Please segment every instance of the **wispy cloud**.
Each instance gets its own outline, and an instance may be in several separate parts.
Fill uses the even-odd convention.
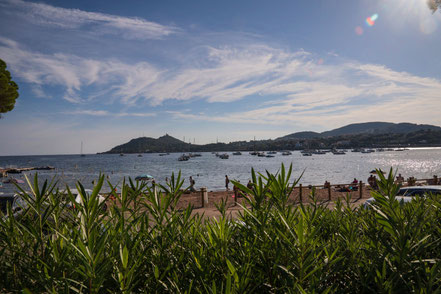
[[[423,122],[425,117],[436,117],[435,113],[441,106],[441,82],[437,79],[417,76],[406,72],[395,71],[382,65],[357,63],[339,58],[333,62],[322,62],[320,57],[302,50],[292,52],[263,45],[255,45],[216,48],[207,46],[197,51],[198,57],[196,63],[176,63],[174,67],[161,67],[152,65],[147,60],[131,64],[116,60],[99,60],[64,54],[51,55],[27,51],[11,40],[0,38],[0,53],[7,61],[15,75],[38,87],[39,93],[47,85],[65,87],[64,99],[72,103],[87,104],[99,101],[108,104],[119,104],[129,108],[145,101],[156,107],[168,100],[187,101],[199,100],[208,103],[228,103],[239,100],[259,98],[260,103],[252,103],[245,109],[237,108],[225,115],[214,115],[210,113],[199,115],[183,112],[173,113],[174,117],[190,120],[268,124],[287,124],[305,122],[320,116],[320,123],[327,127],[328,119],[355,119],[361,117],[379,119],[387,115],[397,117],[397,113],[405,113],[414,118],[418,115]],[[414,101],[421,101],[426,108],[419,113],[411,115],[413,109],[422,107]],[[101,111],[88,115],[108,115]]]
[[[5,0],[0,5],[18,17],[22,17],[31,22],[41,25],[52,26],[61,28],[93,30],[98,33],[122,36],[128,39],[160,39],[172,34],[176,34],[182,30],[174,26],[168,26],[145,20],[140,18],[130,17],[124,17],[101,13],[84,11],[77,9],[68,9],[41,3],[28,2],[20,0]]]
[[[156,116],[156,113],[138,113],[134,112],[134,113],[125,112],[115,113],[104,110],[75,110],[77,111],[67,112],[64,113],[68,114],[80,115],[97,116],[102,116],[123,117],[152,117]]]

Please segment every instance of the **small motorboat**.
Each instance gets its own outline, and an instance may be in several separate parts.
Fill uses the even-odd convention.
[[[136,181],[153,181],[154,179],[154,177],[148,174],[142,174],[140,175],[139,175],[136,177],[135,178]]]
[[[178,159],[178,161],[188,161],[190,158],[191,157],[185,154],[182,154]]]
[[[219,154],[219,158],[224,159],[228,159],[229,157],[229,155],[225,153],[220,155]]]
[[[289,151],[285,151],[281,154],[284,156],[288,156],[293,154]]]
[[[241,155],[243,154],[239,151],[231,153],[234,155]]]

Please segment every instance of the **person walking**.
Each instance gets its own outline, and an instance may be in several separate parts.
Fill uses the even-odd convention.
[[[194,189],[195,182],[193,178],[192,177],[191,175],[189,179],[190,183],[190,188],[188,189],[192,192],[196,192],[195,187]]]
[[[228,177],[229,176],[225,175],[225,185],[227,192],[229,189],[229,182],[230,182]]]

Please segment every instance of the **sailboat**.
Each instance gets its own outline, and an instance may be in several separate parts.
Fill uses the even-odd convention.
[[[83,154],[83,143],[81,140],[81,148],[80,155],[81,157],[85,157],[87,155]]]

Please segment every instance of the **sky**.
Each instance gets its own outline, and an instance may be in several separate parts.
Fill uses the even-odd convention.
[[[144,136],[156,138],[165,134],[196,144],[258,139],[272,139],[299,131],[326,131],[353,123],[379,121],[441,125],[441,12],[431,13],[424,0],[332,0],[303,1],[281,0],[230,0],[216,1],[198,0],[124,1],[106,0],[46,1],[0,0],[0,54],[20,89],[15,109],[0,118],[0,155],[79,154],[83,142],[83,153],[104,152],[131,139]]]

